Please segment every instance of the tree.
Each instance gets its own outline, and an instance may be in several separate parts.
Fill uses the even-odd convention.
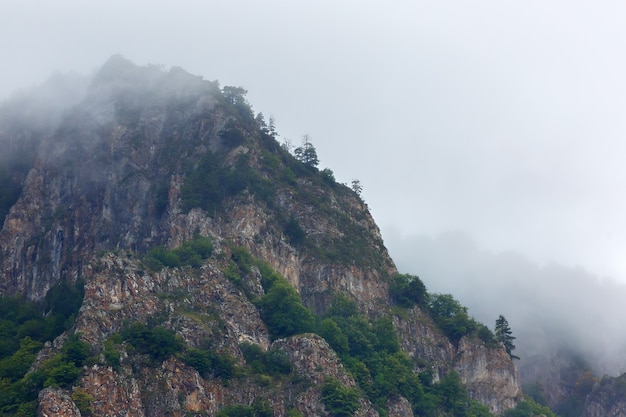
[[[229,86],[225,86],[222,90],[223,95],[230,103],[234,105],[247,104],[245,97],[247,90],[241,87]]]
[[[517,356],[512,354],[512,351],[516,348],[512,341],[516,339],[516,337],[512,336],[512,332],[506,319],[503,315],[500,315],[495,324],[495,334],[496,340],[504,346],[505,350],[511,359],[521,359]]]
[[[360,197],[362,192],[363,188],[360,182],[361,181],[357,179],[353,179],[351,185],[352,190]]]
[[[296,158],[305,165],[310,168],[315,168],[318,166],[319,162],[316,151],[313,145],[310,141],[308,135],[304,135],[302,145],[294,150],[294,154]]]
[[[312,314],[306,307],[302,305],[300,297],[296,290],[284,279],[281,279],[276,281],[263,297],[259,300],[258,305],[261,311],[261,317],[267,326],[273,339],[295,335],[313,330],[314,318]]]
[[[399,305],[410,308],[416,304],[422,306],[426,305],[428,301],[428,295],[426,287],[420,279],[416,276],[408,274],[397,274],[391,281],[389,291],[390,295],[393,301]]]

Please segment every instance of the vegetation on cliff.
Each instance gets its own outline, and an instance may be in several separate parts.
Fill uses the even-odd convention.
[[[355,411],[386,416],[392,404],[420,416],[489,416],[489,407],[476,401],[454,369],[454,351],[467,339],[485,349],[500,350],[490,330],[470,317],[466,308],[448,294],[429,294],[418,277],[397,273],[363,200],[358,180],[351,187],[337,183],[331,169],[318,170],[318,156],[308,135],[293,155],[277,142],[275,127],[253,112],[241,87],[223,87],[175,69],[138,68],[117,56],[96,75],[88,97],[41,146],[45,148],[30,187],[19,194],[28,213],[11,213],[14,227],[0,232],[3,275],[0,290],[40,300],[36,305],[14,297],[3,298],[0,351],[1,407],[6,416],[34,414],[38,393],[45,387],[57,387],[69,393],[84,414],[107,414],[120,397],[145,416],[190,413],[229,416],[354,415]],[[424,333],[440,343],[424,347],[422,356],[404,351],[394,320],[401,314],[420,317],[423,332],[405,336],[412,344],[424,343]],[[1,200],[7,208],[15,198],[7,185]],[[299,364],[313,357],[326,364]],[[288,341],[301,342],[296,353]],[[106,393],[98,387],[108,382]]]

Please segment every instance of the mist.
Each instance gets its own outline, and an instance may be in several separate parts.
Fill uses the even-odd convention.
[[[616,374],[626,367],[621,317],[626,281],[626,201],[621,192],[626,179],[623,158],[626,133],[626,54],[626,9],[623,2],[566,1],[509,3],[494,0],[434,2],[287,2],[283,0],[218,2],[116,1],[102,3],[61,0],[54,2],[0,1],[0,59],[3,64],[0,99],[41,82],[55,70],[70,76],[55,84],[65,91],[61,99],[43,99],[23,122],[49,124],[81,95],[88,78],[112,55],[119,53],[139,65],[179,66],[193,74],[246,89],[255,111],[274,116],[280,138],[297,143],[308,133],[320,159],[320,168],[332,168],[339,183],[360,179],[365,199],[400,270],[420,275],[431,292],[449,292],[470,308],[470,313],[491,327],[499,314],[506,315],[517,338],[520,366],[541,347],[574,346],[601,372]],[[86,79],[72,76],[70,70],[86,74]],[[14,127],[0,124],[0,131]]]
[[[431,293],[450,293],[469,309],[469,314],[493,329],[496,318],[501,314],[506,317],[516,338],[516,354],[522,358],[517,364],[521,370],[539,358],[567,351],[584,359],[598,375],[618,375],[626,370],[626,333],[623,329],[623,319],[626,315],[626,285],[608,278],[602,278],[579,267],[565,266],[552,262],[541,265],[518,253],[485,250],[468,234],[460,231],[441,234],[434,236],[405,235],[393,228],[385,232],[385,242],[400,271],[418,275]]]

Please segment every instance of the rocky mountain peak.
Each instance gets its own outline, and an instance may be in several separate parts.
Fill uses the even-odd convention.
[[[460,396],[460,410],[482,401],[481,413],[499,413],[514,406],[521,394],[516,369],[501,347],[472,335],[452,341],[428,314],[426,305],[398,306],[390,295],[390,285],[398,274],[367,207],[358,194],[314,166],[304,164],[279,145],[273,132],[251,109],[241,88],[223,87],[177,68],[139,67],[120,56],[111,57],[94,77],[83,100],[44,133],[21,132],[36,138],[24,177],[14,176],[20,187],[0,230],[0,294],[17,294],[46,306],[59,288],[81,288],[82,304],[74,315],[68,314],[66,331],[40,351],[33,369],[46,376],[52,388],[39,391],[40,416],[56,408],[96,415],[175,416],[245,412],[277,416],[352,415],[368,416],[452,413],[454,407],[442,400],[450,388]],[[77,374],[73,380],[64,380],[54,373],[60,362]],[[1,141],[16,141],[10,132],[0,136]]]

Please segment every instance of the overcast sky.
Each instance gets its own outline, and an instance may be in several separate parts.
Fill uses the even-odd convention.
[[[178,66],[208,79],[246,88],[254,109],[275,117],[279,134],[297,144],[306,133],[318,150],[322,167],[330,167],[342,183],[360,179],[365,197],[385,237],[438,236],[455,230],[468,234],[483,250],[518,252],[539,265],[552,260],[569,267],[580,266],[598,276],[608,276],[626,282],[626,141],[626,3],[619,1],[417,1],[230,1],[67,1],[4,0],[0,2],[0,97],[44,81],[52,71],[90,73],[116,52],[142,66],[149,63]]]

